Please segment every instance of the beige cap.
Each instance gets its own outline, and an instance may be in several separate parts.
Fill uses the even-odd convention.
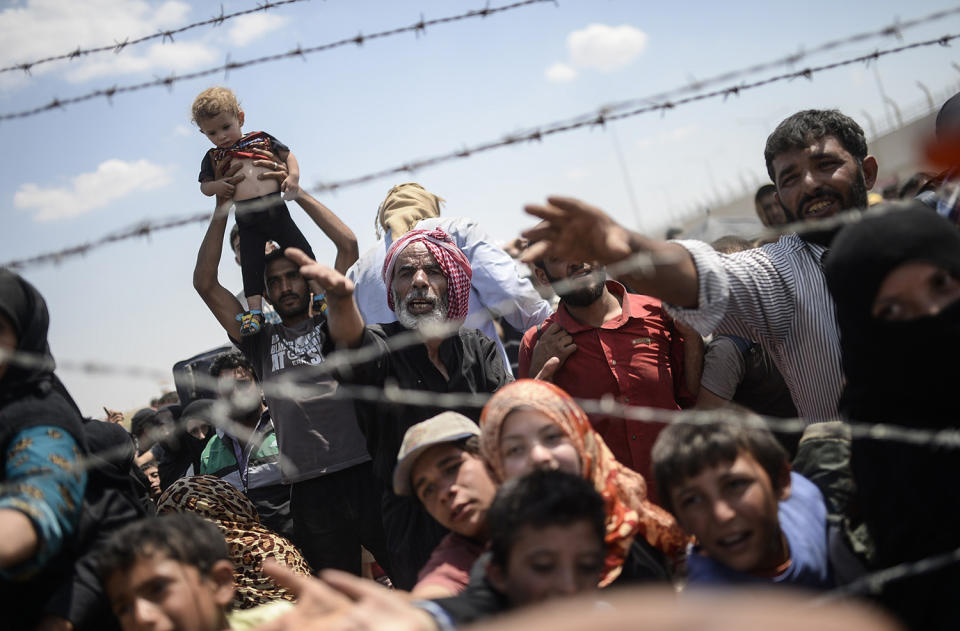
[[[406,432],[397,459],[393,480],[394,492],[398,495],[413,495],[410,477],[415,462],[426,449],[438,444],[453,442],[472,436],[480,436],[480,430],[476,422],[461,414],[449,410],[412,426]]]

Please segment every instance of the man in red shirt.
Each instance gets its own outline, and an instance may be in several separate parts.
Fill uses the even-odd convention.
[[[568,290],[560,289],[561,300],[556,312],[547,318],[540,327],[533,327],[524,334],[519,355],[519,374],[521,378],[536,376],[549,358],[556,357],[561,361],[552,378],[553,382],[577,398],[598,399],[609,397],[621,404],[676,410],[694,405],[702,366],[702,339],[693,331],[687,341],[657,299],[630,293],[618,282],[606,279],[605,268],[548,258],[537,262],[535,272],[542,284],[573,281],[576,287]],[[617,416],[589,414],[591,423],[620,461],[650,479],[650,450],[663,424],[629,420]]]

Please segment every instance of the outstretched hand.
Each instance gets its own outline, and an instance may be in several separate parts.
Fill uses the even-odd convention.
[[[326,583],[311,576],[305,576],[294,572],[272,559],[266,559],[263,564],[263,572],[278,585],[296,596],[297,602],[293,610],[259,627],[256,631],[292,631],[304,629],[328,629],[331,622],[342,616],[352,605],[352,601],[344,595],[329,587]]]
[[[309,281],[314,281],[324,289],[328,300],[349,297],[354,293],[354,283],[344,275],[329,267],[318,263],[312,259],[308,255],[298,248],[290,247],[284,251],[285,256],[299,266],[301,275]]]
[[[334,570],[323,570],[320,579],[298,575],[268,559],[263,566],[264,572],[278,584],[297,596],[297,603],[292,611],[258,628],[257,631],[326,631],[367,629],[379,631],[383,629],[395,631],[434,631],[436,627],[429,615],[409,603],[406,597],[397,592],[391,591],[372,581]]]
[[[546,205],[531,204],[524,207],[526,212],[543,220],[535,227],[523,232],[523,236],[532,242],[522,256],[523,262],[532,262],[548,256],[575,262],[595,261],[601,264],[613,263],[624,259],[631,255],[630,232],[617,223],[600,209],[574,198],[549,196]]]

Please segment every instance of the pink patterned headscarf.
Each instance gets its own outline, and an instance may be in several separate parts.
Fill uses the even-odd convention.
[[[392,287],[395,263],[401,252],[412,243],[423,242],[442,270],[447,280],[447,318],[451,320],[465,320],[468,311],[472,274],[470,262],[457,245],[452,237],[440,228],[415,230],[408,232],[394,242],[386,254],[382,273],[382,277],[387,289],[387,299],[390,309],[395,311]]]

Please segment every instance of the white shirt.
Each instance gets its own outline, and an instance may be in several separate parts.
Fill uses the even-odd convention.
[[[707,244],[697,241],[677,241],[692,255],[698,274],[698,308],[690,309],[668,306],[670,312],[704,335],[716,332],[736,335],[759,342],[771,357],[782,374],[800,415],[809,421],[823,421],[836,418],[838,401],[844,385],[839,337],[834,304],[820,264],[827,248],[803,241],[797,234],[790,234],[760,248],[728,255],[718,253]]]
[[[511,375],[510,365],[489,313],[501,316],[513,327],[522,332],[541,323],[551,312],[550,306],[535,290],[529,280],[521,277],[512,258],[489,237],[474,221],[464,218],[440,218],[422,219],[413,229],[429,229],[440,228],[450,235],[472,264],[472,278],[468,313],[464,327],[478,329],[496,342],[507,371]],[[387,304],[386,287],[381,277],[385,256],[393,241],[389,231],[375,246],[362,255],[345,274],[356,284],[354,296],[366,324],[395,322],[397,317]]]

